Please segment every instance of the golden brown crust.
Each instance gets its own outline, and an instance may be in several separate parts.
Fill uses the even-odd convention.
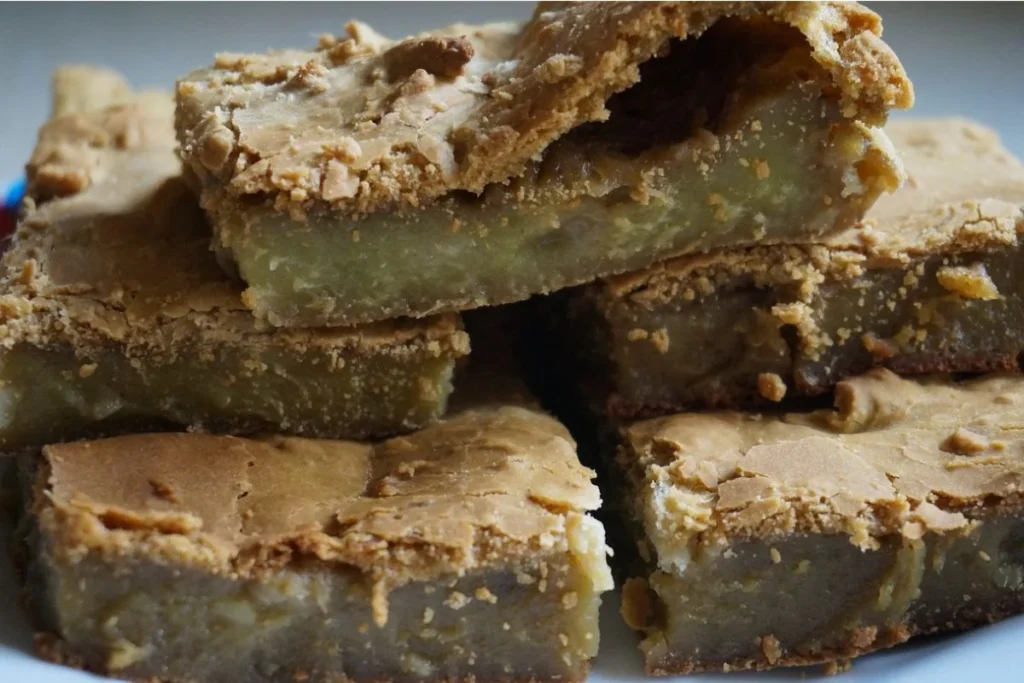
[[[571,436],[558,422],[538,411],[508,405],[469,410],[415,433],[374,444],[271,436],[251,439],[194,434],[148,434],[44,447],[41,486],[33,511],[49,539],[55,561],[74,562],[88,553],[106,558],[147,557],[230,576],[252,575],[303,557],[359,568],[391,587],[415,578],[425,579],[484,566],[502,566],[528,555],[567,552],[577,535],[591,533],[585,513],[601,504],[591,471],[579,465]]]
[[[317,202],[353,214],[424,204],[454,190],[481,191],[486,185],[515,177],[554,140],[580,124],[607,118],[606,99],[638,82],[639,65],[659,53],[670,39],[697,36],[724,16],[753,21],[767,20],[791,26],[804,35],[814,59],[830,76],[846,115],[874,126],[883,122],[889,108],[910,106],[913,91],[898,60],[880,39],[881,23],[875,14],[854,3],[553,3],[540,5],[525,26],[451,27],[396,44],[360,24],[349,24],[347,41],[322,40],[318,51],[219,56],[214,67],[194,72],[179,82],[177,126],[183,157],[205,185],[228,196],[267,195],[277,207],[301,215]]]
[[[1024,404],[1024,380],[1017,376],[993,376],[961,384],[942,379],[906,380],[887,370],[874,370],[863,376],[841,382],[836,389],[835,409],[783,415],[724,413],[681,414],[632,424],[624,432],[620,461],[634,479],[636,513],[661,558],[679,557],[698,545],[751,537],[770,539],[797,533],[843,533],[862,548],[876,548],[880,537],[892,534],[918,539],[927,531],[957,535],[969,532],[978,509],[1019,508],[1024,484],[1024,442],[1017,430],[1020,405]]]
[[[93,74],[79,67],[72,78],[57,78],[55,83],[70,82],[78,94],[64,98],[74,112],[57,117],[44,126],[28,169],[28,196],[17,232],[4,258],[0,288],[0,331],[7,349],[19,343],[71,346],[80,356],[112,344],[123,345],[127,354],[169,359],[182,352],[194,353],[223,344],[270,345],[300,350],[311,348],[380,353],[466,354],[469,345],[455,314],[422,321],[396,320],[355,328],[275,330],[254,319],[242,300],[242,287],[223,273],[210,249],[210,234],[201,212],[180,174],[181,166],[173,150],[172,106],[167,96],[145,94],[126,100],[124,92],[107,86],[108,71]],[[122,102],[112,106],[100,106],[105,96]],[[100,94],[84,94],[94,82]]]

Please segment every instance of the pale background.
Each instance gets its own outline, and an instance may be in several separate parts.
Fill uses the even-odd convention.
[[[176,77],[209,62],[216,51],[262,51],[271,47],[312,46],[318,33],[339,32],[347,18],[360,18],[386,34],[397,36],[457,21],[474,22],[527,17],[532,5],[524,3],[288,3],[104,4],[82,3],[54,5],[44,3],[0,4],[0,185],[16,177],[29,154],[37,128],[49,109],[48,79],[52,68],[65,61],[106,64],[122,71],[138,86],[169,88]],[[974,117],[998,129],[1011,149],[1024,157],[1024,126],[1019,125],[1024,112],[1024,3],[877,3],[872,6],[885,18],[885,37],[900,55],[917,88],[916,115],[960,114]]]
[[[317,33],[338,32],[349,17],[367,21],[386,34],[397,36],[448,23],[525,18],[532,7],[526,3],[468,3],[198,4],[0,4],[0,188],[18,176],[34,142],[36,130],[50,109],[49,73],[63,61],[103,64],[122,70],[136,86],[169,88],[177,76],[211,61],[216,51],[260,51],[273,47],[311,46]],[[872,4],[885,17],[886,38],[899,54],[917,87],[917,115],[966,115],[998,128],[1009,148],[1024,157],[1024,4],[968,3]],[[1024,632],[1024,617],[953,639],[926,639],[915,646],[867,658],[842,678],[843,683],[918,680],[1018,680],[1017,655]],[[0,683],[78,683],[97,678],[38,664],[27,654],[31,636],[20,612],[14,609],[14,582],[0,547]],[[602,627],[604,648],[594,668],[593,683],[642,680],[635,642],[614,613],[614,598],[609,596]],[[729,683],[772,680],[785,681],[817,675],[818,671],[682,679],[689,683],[712,679]]]

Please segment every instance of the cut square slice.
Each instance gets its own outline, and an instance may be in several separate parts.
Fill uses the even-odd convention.
[[[80,436],[90,430],[105,432],[163,425],[236,431],[259,428],[291,433],[353,438],[397,433],[418,427],[443,414],[455,359],[468,353],[468,340],[454,314],[421,321],[391,321],[358,328],[277,330],[259,323],[241,302],[241,287],[222,272],[209,248],[210,233],[201,212],[181,178],[174,146],[171,103],[166,96],[146,95],[115,106],[59,116],[43,127],[28,172],[28,193],[19,227],[4,258],[0,295],[0,448],[7,452]],[[95,98],[74,95],[64,87],[56,98],[61,103],[94,102]],[[91,82],[80,73],[77,78],[56,78],[57,83],[88,89]],[[102,92],[116,93],[107,76],[96,80]]]
[[[618,458],[627,520],[640,552],[623,596],[623,613],[629,623],[645,635],[641,646],[649,673],[661,674],[829,663],[833,668],[860,654],[899,643],[919,634],[970,628],[1024,611],[1024,440],[1021,436],[1020,406],[1024,403],[1024,377],[994,376],[960,384],[946,379],[906,380],[882,368],[838,384],[835,410],[783,415],[724,413],[680,414],[633,424],[624,429]]]
[[[44,658],[120,677],[169,683],[235,681],[333,683],[337,681],[582,681],[597,650],[600,595],[611,588],[603,528],[587,512],[601,503],[592,472],[579,464],[571,436],[558,422],[533,408],[497,402],[463,411],[424,430],[376,444],[270,436],[251,439],[199,434],[146,434],[51,446],[22,458],[20,471],[28,509],[20,525],[28,599],[41,631],[36,641]]]
[[[177,86],[177,125],[182,154],[199,187],[224,262],[247,282],[246,300],[259,317],[281,326],[333,325],[508,302],[648,265],[668,256],[726,245],[799,240],[851,226],[881,194],[898,186],[902,173],[880,126],[890,108],[910,106],[913,91],[896,57],[880,39],[880,19],[855,3],[817,4],[568,3],[540,7],[526,25],[453,26],[396,43],[361,24],[350,24],[347,39],[323,38],[317,50],[218,56],[214,66],[187,75]]]
[[[1015,370],[1024,347],[1024,240],[1024,166],[1003,148],[994,132],[966,120],[898,120],[887,131],[901,151],[910,180],[897,193],[880,199],[861,226],[812,245],[719,250],[701,256],[685,257],[577,290],[552,311],[551,317],[570,330],[570,356],[586,355],[580,376],[598,378],[610,412],[626,416],[649,416],[699,406],[735,407],[827,392],[841,379],[880,364],[902,374]]]

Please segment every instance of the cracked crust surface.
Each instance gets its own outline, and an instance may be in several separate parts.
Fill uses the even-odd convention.
[[[591,471],[579,465],[571,436],[557,421],[537,411],[513,405],[470,409],[418,432],[374,444],[271,436],[247,439],[199,434],[143,434],[44,447],[36,510],[58,560],[71,562],[89,552],[111,560],[132,556],[182,565],[225,576],[249,576],[305,558],[355,567],[376,577],[388,587],[482,567],[502,566],[526,554],[566,551],[569,536],[601,502]]]
[[[849,535],[851,542],[865,549],[878,549],[879,538],[895,533],[913,541],[930,532],[960,535],[971,530],[974,511],[983,504],[988,511],[1019,507],[1024,478],[1024,439],[1019,435],[1020,407],[1024,402],[1024,381],[1015,376],[993,376],[961,383],[939,378],[916,381],[901,378],[887,370],[879,369],[837,384],[834,410],[772,415],[732,412],[676,415],[635,423],[624,430],[625,447],[619,459],[638,481],[647,481],[635,504],[660,557],[690,543],[711,544],[724,539],[748,538],[773,539],[801,533]]]
[[[181,165],[174,152],[173,107],[168,96],[150,92],[131,97],[116,73],[76,66],[55,75],[55,110],[60,114],[43,127],[28,169],[28,190],[20,224],[3,261],[0,319],[4,347],[26,342],[36,346],[69,345],[81,354],[108,344],[123,344],[128,354],[170,359],[186,348],[235,344],[403,353],[418,349],[467,353],[469,344],[454,314],[419,322],[396,320],[355,328],[275,330],[255,321],[242,301],[242,286],[224,274],[210,248],[210,233],[200,210],[181,177]]]
[[[277,209],[301,215],[314,204],[326,204],[335,211],[356,214],[422,205],[455,190],[481,192],[486,185],[514,178],[553,141],[578,125],[607,118],[606,99],[639,81],[639,65],[657,55],[671,39],[697,36],[723,17],[780,23],[797,29],[807,41],[814,59],[830,76],[845,115],[874,126],[883,123],[889,108],[910,106],[913,90],[897,58],[882,41],[879,16],[853,3],[542,3],[526,25],[453,26],[398,42],[382,37],[363,24],[350,23],[347,38],[324,37],[315,51],[285,51],[260,55],[219,54],[214,66],[189,74],[177,84],[177,126],[183,159],[205,187],[217,189],[205,202],[256,195],[271,197]]]

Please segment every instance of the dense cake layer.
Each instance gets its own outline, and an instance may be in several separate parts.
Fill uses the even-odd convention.
[[[880,39],[880,19],[856,4],[571,3],[541,6],[526,25],[455,26],[399,41],[387,40],[362,24],[349,24],[347,38],[323,37],[318,50],[218,56],[215,64],[179,81],[177,119],[181,149],[214,227],[221,258],[247,282],[246,301],[259,317],[281,326],[343,324],[514,301],[614,273],[645,267],[661,257],[717,246],[800,239],[851,226],[881,193],[896,188],[902,175],[888,141],[878,128],[890,108],[910,106],[913,93],[898,60]]]
[[[1020,433],[1020,411],[1024,401],[1024,378],[997,375],[960,384],[943,378],[912,381],[878,369],[837,385],[835,410],[779,415],[725,412],[681,414],[635,423],[623,428],[616,464],[623,478],[624,509],[639,549],[634,575],[624,590],[623,614],[645,637],[642,645],[649,672],[659,674],[837,662],[903,641],[916,634],[967,628],[1024,611],[1024,518],[1020,495],[1024,481],[1024,441]]]
[[[42,635],[37,639],[43,656],[87,669],[135,679],[181,681],[582,680],[597,649],[600,594],[611,587],[602,527],[586,513],[601,503],[590,472],[579,464],[571,436],[556,420],[523,405],[482,401],[429,428],[376,444],[269,436],[253,439],[192,434],[133,435],[43,448],[42,455],[23,456],[21,471],[27,506],[20,533],[27,546],[28,597]]]
[[[468,353],[468,341],[453,314],[422,321],[391,321],[358,328],[275,330],[257,322],[243,304],[241,287],[222,272],[209,248],[210,231],[181,177],[174,146],[171,102],[157,93],[130,97],[122,80],[108,72],[78,68],[57,73],[55,108],[63,113],[44,126],[28,170],[28,195],[19,227],[4,258],[0,298],[0,445],[5,451],[81,436],[85,432],[163,425],[240,430],[268,428],[284,432],[355,438],[410,430],[439,416],[445,408],[455,358]],[[123,102],[106,108],[98,99]]]
[[[610,411],[624,416],[651,415],[698,406],[741,406],[827,392],[842,378],[881,364],[899,373],[970,372],[1016,369],[1024,344],[1024,271],[1021,267],[1021,235],[1024,231],[1024,167],[1003,148],[994,132],[962,119],[897,121],[887,131],[900,150],[910,178],[902,189],[878,202],[861,226],[815,244],[726,250],[673,260],[642,271],[583,288],[565,297],[553,314],[570,332],[569,355],[586,357],[578,374],[598,380]]]

